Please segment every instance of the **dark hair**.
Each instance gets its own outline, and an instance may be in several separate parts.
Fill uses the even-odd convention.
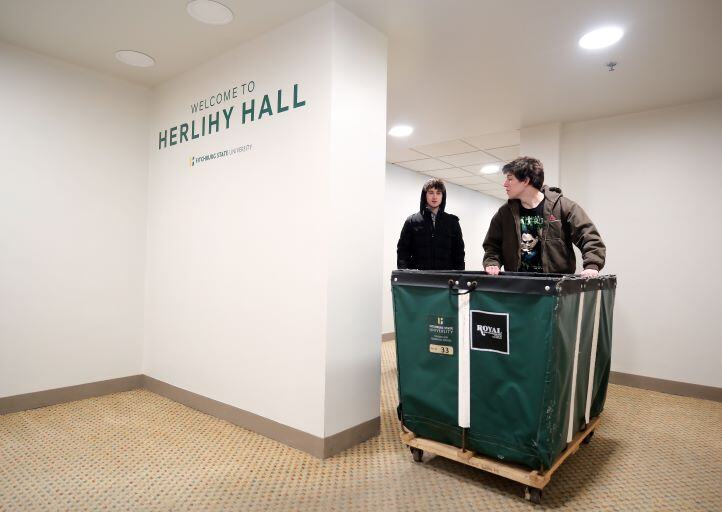
[[[428,180],[424,183],[423,190],[424,194],[425,193],[432,188],[436,189],[440,191],[445,195],[446,191],[444,181],[437,178],[433,178]]]
[[[522,156],[504,165],[502,172],[505,175],[510,173],[514,175],[518,181],[523,181],[528,178],[531,185],[540,191],[544,183],[544,172],[543,165],[539,159],[526,156]]]

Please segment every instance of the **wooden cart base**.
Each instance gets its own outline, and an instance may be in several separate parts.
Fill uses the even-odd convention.
[[[416,436],[411,432],[401,432],[401,441],[410,447],[415,461],[421,462],[424,452],[432,453],[503,477],[525,485],[524,498],[535,503],[541,503],[542,489],[548,484],[553,474],[566,459],[577,451],[582,443],[589,443],[600,421],[599,417],[591,419],[584,431],[579,431],[550,468],[546,471],[530,470],[520,465],[501,461],[477,454],[468,450],[464,451],[456,447]]]

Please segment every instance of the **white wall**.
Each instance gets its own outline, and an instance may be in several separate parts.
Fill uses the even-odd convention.
[[[548,124],[540,125],[529,127],[525,127],[520,130],[520,156],[530,156],[539,159],[542,163],[544,167],[544,184],[551,186],[558,186],[560,182],[560,147],[561,123],[552,123]]]
[[[331,43],[330,20],[304,18],[237,48],[155,89],[150,139],[149,225],[144,373],[165,382],[316,435],[323,435],[325,308],[325,293],[309,293],[325,283],[327,231],[317,228],[327,197],[324,177],[329,165],[325,152],[328,142]],[[191,112],[190,104],[233,86],[254,81],[257,89],[229,103],[238,115],[243,100],[260,102],[263,94],[299,85],[307,106],[242,125],[236,117],[231,129],[172,147],[158,149],[158,130],[200,117]],[[189,158],[251,143],[251,151],[191,167]],[[307,125],[318,127],[312,138],[299,136]]]
[[[380,295],[378,280],[381,237],[373,232],[381,214],[367,213],[365,205],[381,204],[384,162],[386,52],[384,38],[339,7],[330,4],[231,51],[157,89],[155,96],[151,135],[148,268],[144,372],[153,377],[323,438],[378,416],[379,359]],[[242,125],[238,116],[229,130],[158,150],[158,130],[200,117],[189,110],[191,102],[252,79],[257,89],[232,101],[238,115],[242,102],[281,90],[290,92],[297,83],[305,106]],[[251,151],[191,167],[190,157],[250,143]],[[352,314],[353,326],[345,321]]]
[[[331,435],[377,417],[380,410],[380,350],[377,342],[381,323],[381,284],[377,278],[382,271],[383,223],[383,201],[386,137],[386,94],[387,38],[341,7],[332,5],[334,11],[333,24],[331,142],[331,170],[329,176],[329,241],[325,394],[325,434]]]
[[[147,113],[149,93],[146,89],[0,43],[0,97],[4,98],[0,137],[2,160],[0,167],[0,397],[138,374],[141,369],[142,318],[147,170]]]
[[[391,273],[396,267],[396,247],[405,219],[410,215],[418,211],[422,185],[431,177],[390,164],[386,165],[386,190],[384,202],[384,233],[383,274],[382,278],[383,288],[383,308],[382,333],[394,332],[394,325],[390,279]],[[503,203],[502,200],[450,183],[446,181],[447,193],[446,211],[459,217],[465,244],[466,270],[482,270],[483,249],[482,244],[492,217]]]
[[[721,387],[722,335],[719,292],[722,287],[718,259],[722,252],[720,237],[719,193],[722,187],[722,99],[670,108],[565,125],[562,134],[562,182],[564,193],[581,204],[598,226],[607,246],[608,257],[605,272],[618,274],[618,287],[614,323],[613,370],[640,375],[712,386]]]

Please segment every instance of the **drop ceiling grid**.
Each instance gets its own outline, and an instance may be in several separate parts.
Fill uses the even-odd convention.
[[[504,178],[501,174],[479,175],[481,166],[493,163],[502,165],[518,156],[520,147],[520,130],[510,130],[505,132],[500,132],[448,140],[442,142],[409,147],[402,156],[413,157],[417,155],[428,158],[414,158],[392,161],[396,165],[482,193],[505,200],[506,196],[502,186]]]
[[[520,145],[520,130],[512,130],[505,132],[499,132],[476,136],[470,137],[463,137],[461,140],[473,146],[483,150],[492,149],[503,147],[516,146]]]
[[[473,177],[475,175],[473,173],[457,167],[452,167],[454,168],[432,171],[427,171],[423,173],[433,177],[438,178],[446,180],[457,178]]]
[[[453,140],[420,146],[416,146],[411,148],[413,151],[421,153],[430,157],[439,157],[472,152],[478,149],[460,139],[455,139]]]
[[[469,142],[475,138],[455,139],[443,142],[411,147],[406,150],[410,152],[407,156],[414,156],[418,154],[429,158],[450,157],[467,154],[476,153],[485,153],[489,158],[496,159],[501,159],[493,153],[499,150],[506,151],[513,151],[514,147],[518,150],[519,143],[502,145],[491,147],[480,147]],[[396,164],[408,161],[418,160],[418,158],[393,159],[391,162]],[[507,159],[501,158],[502,160],[510,160],[516,157]],[[499,138],[496,142],[503,142]]]
[[[453,168],[454,166],[448,163],[431,158],[416,160],[396,163],[396,165],[418,172],[428,172]]]

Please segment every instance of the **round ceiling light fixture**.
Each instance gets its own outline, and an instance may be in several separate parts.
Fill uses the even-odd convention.
[[[413,127],[406,125],[396,125],[389,130],[388,135],[396,137],[407,137],[413,133]]]
[[[115,58],[119,61],[130,66],[141,67],[151,67],[155,65],[155,60],[150,56],[144,53],[132,50],[122,50],[115,52]]]
[[[591,50],[604,48],[612,45],[618,42],[624,35],[622,28],[615,26],[607,26],[589,32],[580,38],[578,43],[580,47]]]
[[[494,174],[499,172],[501,168],[500,164],[488,164],[483,166],[480,170],[481,174]]]
[[[187,3],[186,10],[191,17],[203,23],[214,25],[222,25],[230,23],[234,17],[233,12],[226,6],[219,2],[212,0],[192,0]]]

